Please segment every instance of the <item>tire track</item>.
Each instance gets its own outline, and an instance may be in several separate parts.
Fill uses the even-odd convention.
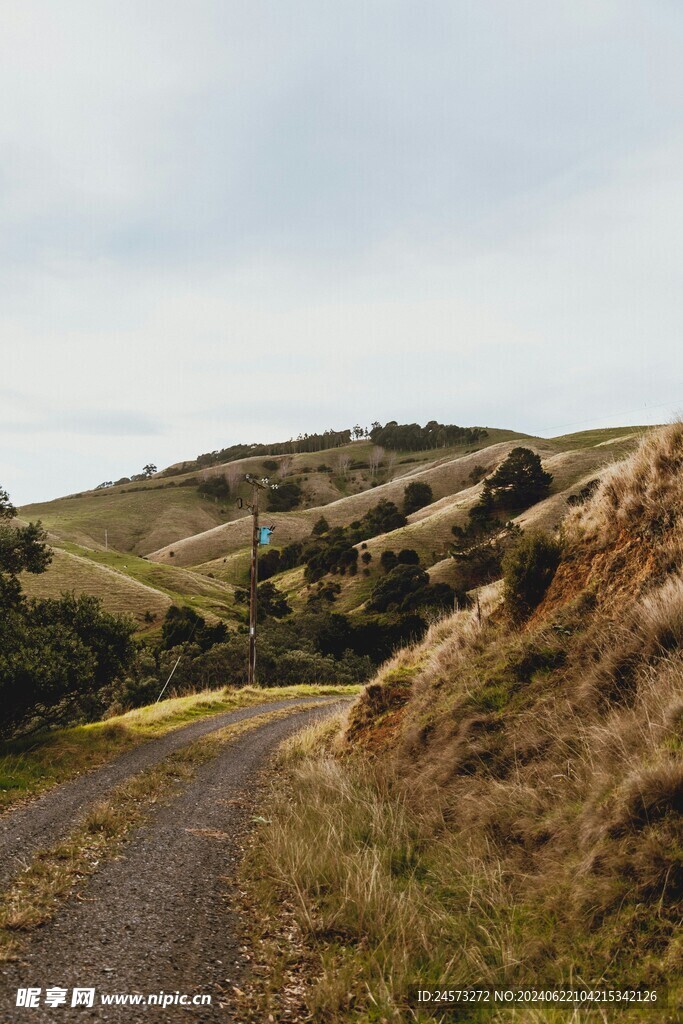
[[[139,772],[156,764],[172,753],[205,735],[231,724],[279,709],[304,706],[311,703],[339,702],[339,697],[296,698],[266,703],[235,711],[221,713],[194,722],[136,746],[96,769],[59,785],[26,804],[6,812],[0,818],[0,886],[4,887],[10,878],[27,864],[37,849],[50,845],[67,833],[97,801],[107,796],[110,790]]]

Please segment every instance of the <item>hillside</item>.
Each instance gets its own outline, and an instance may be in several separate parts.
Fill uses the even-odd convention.
[[[296,483],[302,488],[302,500],[292,512],[266,512],[264,521],[275,525],[274,547],[309,538],[313,526],[323,514],[331,526],[345,526],[361,517],[383,497],[401,506],[405,486],[414,480],[430,484],[434,502],[409,516],[407,526],[371,539],[366,546],[372,556],[367,573],[341,579],[340,610],[353,611],[365,602],[379,573],[379,557],[385,549],[415,548],[425,568],[436,566],[434,579],[451,583],[454,563],[448,556],[452,525],[464,521],[471,506],[478,500],[481,484],[473,485],[469,476],[476,467],[480,475],[492,472],[519,442],[538,452],[555,477],[551,497],[539,507],[528,510],[519,521],[554,525],[566,510],[566,498],[576,486],[601,470],[609,461],[630,451],[644,428],[633,427],[584,432],[553,439],[530,438],[510,431],[489,429],[487,437],[468,445],[417,451],[384,452],[377,466],[372,466],[373,443],[361,440],[332,449],[273,457],[251,457],[182,472],[182,467],[166,470],[147,480],[103,488],[21,508],[22,520],[40,519],[50,533],[50,542],[61,552],[46,575],[25,581],[31,595],[53,595],[66,588],[102,596],[108,610],[130,610],[146,629],[170,603],[193,605],[205,613],[231,621],[240,618],[233,599],[234,586],[244,586],[248,578],[251,519],[246,509],[238,507],[237,495],[248,496],[242,480],[246,471]],[[305,604],[308,592],[299,569],[276,576],[275,584],[287,592],[295,609]],[[218,480],[231,493],[214,496],[199,491],[199,487]]]
[[[297,896],[297,919],[316,966],[306,999],[322,1021],[428,1019],[411,1012],[417,987],[659,988],[661,1000],[650,1020],[675,1022],[683,1011],[683,522],[683,423],[649,433],[633,455],[607,469],[595,494],[569,510],[561,526],[561,561],[541,602],[521,623],[513,619],[497,584],[482,592],[480,608],[454,614],[433,625],[422,642],[400,651],[365,689],[332,756],[329,751],[312,755],[310,739],[289,765],[289,780],[273,794],[274,819],[254,857],[257,872]],[[643,1010],[626,1006],[606,1011],[605,1020],[639,1021]],[[556,1020],[553,1009],[519,1010],[521,1021]],[[480,1019],[508,1020],[503,1010]],[[575,1010],[573,1020],[589,1019],[588,1011]],[[340,974],[347,980],[344,989],[331,983]]]

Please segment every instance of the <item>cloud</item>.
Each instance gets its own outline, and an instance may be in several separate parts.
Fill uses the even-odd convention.
[[[160,465],[241,440],[261,440],[379,418],[440,419],[548,432],[642,410],[641,419],[681,405],[683,366],[678,335],[683,311],[676,275],[683,253],[683,193],[675,172],[683,159],[682,16],[677,6],[655,0],[587,0],[560,6],[536,0],[488,0],[475,4],[299,0],[286,4],[169,0],[75,0],[57,10],[26,0],[6,7],[0,50],[0,336],[2,351],[0,477],[17,490],[17,500],[73,490],[130,472],[143,455]]]

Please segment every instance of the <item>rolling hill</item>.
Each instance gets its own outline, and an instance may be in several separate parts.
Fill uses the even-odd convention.
[[[148,480],[97,489],[21,508],[22,521],[41,519],[56,553],[48,574],[25,579],[25,589],[33,596],[52,596],[66,589],[101,596],[108,611],[131,611],[143,629],[153,629],[171,603],[193,606],[209,617],[233,621],[241,618],[234,599],[234,586],[244,586],[248,579],[251,518],[246,508],[238,508],[238,497],[249,492],[239,481],[248,472],[296,482],[303,492],[299,506],[288,512],[265,512],[263,522],[275,525],[274,545],[279,548],[308,537],[316,521],[323,515],[331,526],[345,526],[361,517],[383,497],[400,505],[406,485],[414,480],[430,484],[434,502],[409,516],[406,527],[369,539],[366,546],[372,557],[367,574],[340,578],[339,610],[354,611],[362,607],[379,572],[379,556],[386,549],[414,548],[435,581],[450,581],[454,564],[448,553],[452,525],[464,522],[470,507],[477,501],[482,485],[471,480],[492,472],[519,443],[537,452],[554,478],[550,497],[518,516],[521,525],[554,526],[567,510],[567,499],[576,487],[599,474],[607,464],[630,453],[646,428],[623,427],[583,432],[545,440],[494,428],[476,443],[429,450],[384,452],[378,466],[373,464],[373,443],[364,440],[317,452],[273,457],[251,457],[185,472],[165,470]],[[305,604],[306,589],[301,568],[276,576],[275,583],[288,594],[295,607]],[[220,497],[200,492],[203,484],[227,480]]]

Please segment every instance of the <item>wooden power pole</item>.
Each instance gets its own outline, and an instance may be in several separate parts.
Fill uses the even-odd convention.
[[[250,584],[249,644],[248,685],[255,685],[256,649],[257,604],[258,563],[258,548],[260,539],[259,522],[259,495],[261,490],[277,489],[277,485],[270,484],[267,478],[259,480],[246,473],[246,479],[252,488],[252,499],[249,508],[253,518]]]

